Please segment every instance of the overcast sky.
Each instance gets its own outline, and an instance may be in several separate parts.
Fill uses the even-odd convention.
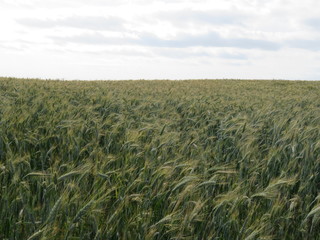
[[[31,77],[62,79],[199,79],[209,78],[274,79],[320,80],[320,0],[314,0],[152,0],[0,0],[0,76]]]

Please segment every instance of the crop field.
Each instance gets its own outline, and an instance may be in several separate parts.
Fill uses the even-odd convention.
[[[81,240],[133,239],[164,240],[201,239],[223,240],[320,239],[320,82],[288,81],[220,80],[160,81],[51,81],[31,79],[0,78],[0,240],[47,240],[60,239]]]

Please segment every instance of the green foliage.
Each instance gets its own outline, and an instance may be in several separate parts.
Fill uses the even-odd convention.
[[[84,239],[215,239],[320,239],[320,82],[238,81],[234,80],[218,81],[108,81],[104,82],[52,81],[0,78],[0,239]]]

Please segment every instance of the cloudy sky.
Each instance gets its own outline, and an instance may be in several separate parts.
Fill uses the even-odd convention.
[[[208,78],[275,79],[320,80],[320,1],[316,0],[155,0],[30,0],[0,0],[0,76],[31,77],[62,79],[200,79]]]

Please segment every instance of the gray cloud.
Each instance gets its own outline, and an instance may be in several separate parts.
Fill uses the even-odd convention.
[[[209,51],[191,51],[190,49],[186,49],[166,48],[155,48],[154,50],[153,48],[153,53],[160,56],[165,57],[176,59],[199,58],[207,57],[212,58],[220,58],[230,60],[247,60],[250,58],[246,55],[241,53],[234,53],[224,52],[217,54],[212,53]]]
[[[307,25],[315,29],[320,30],[320,18],[310,18],[306,20],[305,23]]]
[[[162,47],[170,47],[179,48],[199,46],[206,47],[231,47],[249,49],[254,49],[275,50],[279,49],[280,45],[274,42],[269,41],[265,40],[260,40],[244,38],[222,38],[218,33],[214,32],[210,32],[205,34],[199,35],[184,35],[172,40],[165,40],[157,37],[151,34],[146,34],[139,36],[141,37],[140,42],[144,45]]]
[[[218,33],[214,32],[208,32],[210,33],[199,35],[185,35],[179,36],[175,39],[168,40],[160,38],[152,34],[148,33],[140,34],[138,38],[123,38],[107,37],[99,33],[91,34],[85,34],[69,37],[51,37],[52,39],[61,44],[66,43],[97,44],[108,45],[138,45],[152,47],[180,48],[193,47],[199,46],[206,47],[230,47],[246,49],[278,50],[281,46],[277,43],[265,40],[261,40],[244,38],[222,38]]]
[[[287,42],[287,45],[292,48],[298,48],[313,51],[320,51],[320,40],[311,40],[301,39],[297,39],[295,40],[291,40]]]
[[[168,21],[174,24],[179,25],[183,25],[193,23],[197,24],[200,23],[204,23],[212,25],[241,25],[248,17],[240,13],[228,11],[201,11],[189,10],[185,9],[185,10],[170,12],[161,12],[156,15],[161,21]]]
[[[123,19],[116,17],[110,17],[112,16],[107,17],[85,16],[73,16],[68,18],[60,19],[47,19],[45,20],[29,18],[21,19],[16,20],[19,24],[30,27],[43,28],[64,27],[68,27],[82,29],[99,30],[120,31],[124,29],[124,25],[125,21]]]

